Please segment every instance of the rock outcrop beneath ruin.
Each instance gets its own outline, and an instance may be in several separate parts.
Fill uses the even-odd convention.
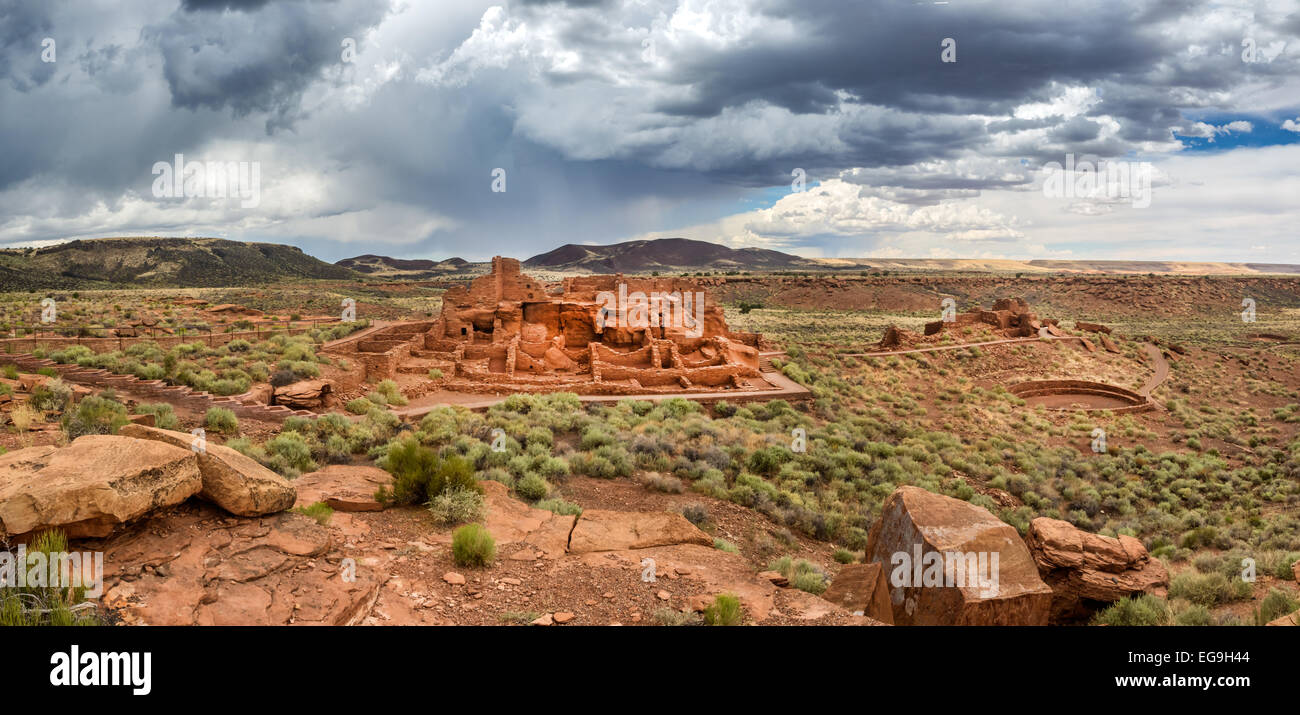
[[[283,477],[242,453],[222,445],[206,443],[203,452],[195,452],[190,448],[194,437],[187,433],[160,429],[138,424],[127,424],[118,431],[121,436],[158,441],[184,449],[196,458],[202,481],[200,496],[216,504],[231,514],[242,516],[259,516],[283,511],[293,506],[296,498],[295,487]]]
[[[1017,531],[979,506],[910,486],[900,486],[884,501],[880,517],[870,530],[865,560],[882,564],[890,581],[890,597],[895,625],[1046,625],[1050,612],[1052,591],[1040,578],[1037,566]]]
[[[694,544],[712,546],[713,540],[679,514],[671,512],[621,512],[593,509],[582,512],[569,537],[569,553],[577,554],[595,552],[625,550],[684,544]]]
[[[886,570],[882,564],[873,562],[861,564],[849,564],[842,567],[822,597],[856,615],[864,615],[887,624],[894,624]]]
[[[0,456],[0,533],[12,537],[58,526],[71,538],[106,536],[116,528],[158,509],[182,502],[200,491],[203,485],[198,464],[191,451],[160,442],[113,435],[89,435],[78,438],[64,448],[49,446],[22,449]]]
[[[1055,321],[1047,319],[1040,319],[1038,315],[1030,311],[1028,304],[1023,298],[1002,298],[995,301],[991,310],[977,309],[952,315],[950,320],[935,321],[925,324],[924,335],[929,336],[939,334],[946,330],[978,324],[985,324],[1000,332],[1003,336],[1011,338],[1034,337],[1046,326],[1053,325]]]
[[[364,618],[374,603],[384,579],[367,565],[342,560],[328,529],[303,515],[287,512],[255,519],[233,519],[211,506],[196,501],[158,514],[103,543],[88,542],[87,548],[104,551],[104,606],[114,610],[128,624],[169,625],[276,625],[297,624],[352,625]]]
[[[1132,537],[1124,535],[1114,538],[1086,532],[1065,521],[1042,517],[1032,520],[1025,540],[1042,577],[1053,590],[1051,619],[1053,623],[1071,622],[1087,618],[1098,608],[1123,598],[1148,593],[1163,596],[1169,583],[1169,575],[1162,562],[1150,556],[1141,542]]]
[[[332,391],[332,383],[327,380],[318,379],[302,381],[279,387],[273,388],[273,404],[279,405],[293,409],[311,409],[323,407]]]

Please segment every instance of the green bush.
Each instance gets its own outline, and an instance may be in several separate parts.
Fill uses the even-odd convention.
[[[578,515],[582,513],[582,507],[577,504],[557,498],[549,498],[536,502],[533,506],[536,508],[543,509],[561,515]]]
[[[714,600],[704,611],[704,622],[708,625],[732,626],[740,625],[743,620],[743,610],[737,597],[730,594],[719,594]]]
[[[332,516],[334,509],[324,502],[316,502],[310,505],[299,507],[295,507],[293,511],[303,514],[315,520],[322,525],[326,525]]]
[[[1184,598],[1192,603],[1209,607],[1250,597],[1250,585],[1238,580],[1231,581],[1221,572],[1202,574],[1186,571],[1172,578],[1168,592],[1170,598]]]
[[[545,479],[538,475],[534,474],[528,474],[518,481],[515,486],[516,494],[529,501],[535,501],[543,499],[549,495],[550,491],[550,486]]]
[[[64,415],[61,425],[71,440],[84,435],[95,434],[103,435],[116,434],[119,428],[129,422],[126,408],[120,402],[101,396],[94,395],[85,397],[77,404],[75,409]]]
[[[313,458],[311,446],[300,433],[293,431],[282,431],[280,434],[265,443],[264,448],[269,458],[271,468],[284,476],[295,478],[302,472],[316,471],[318,465]]]
[[[60,379],[56,377],[34,388],[29,399],[29,405],[35,410],[45,412],[61,412],[67,408],[72,396],[72,390]]]
[[[359,415],[367,413],[374,403],[364,398],[356,398],[347,402],[345,406],[348,412]]]
[[[204,423],[207,429],[226,434],[235,434],[238,430],[238,420],[233,411],[227,408],[213,407],[206,410]]]
[[[1123,598],[1094,616],[1092,623],[1096,625],[1129,626],[1148,626],[1167,625],[1170,621],[1170,610],[1167,601],[1148,594],[1144,594],[1136,598]]]
[[[486,528],[479,524],[474,523],[460,527],[453,532],[452,543],[452,552],[455,563],[460,566],[473,567],[487,566],[495,559],[495,541]]]
[[[1290,614],[1300,608],[1300,603],[1287,592],[1276,588],[1272,588],[1262,601],[1258,610],[1257,625],[1263,625],[1282,616]]]
[[[461,488],[453,488],[433,497],[428,504],[428,509],[438,523],[446,526],[481,520],[485,511],[484,495],[477,491]]]
[[[0,627],[27,625],[105,625],[93,601],[85,600],[86,587],[82,586],[67,588],[49,585],[37,586],[28,583],[21,587],[12,584],[0,589]],[[14,563],[13,568],[28,571],[50,562],[50,554],[68,553],[68,543],[63,531],[50,530],[39,533],[28,546],[24,563]]]
[[[473,466],[468,460],[456,455],[443,458],[411,437],[392,442],[379,465],[394,475],[392,488],[382,488],[377,495],[384,503],[406,504],[425,503],[448,490],[459,488],[482,493],[482,488],[474,477]]]

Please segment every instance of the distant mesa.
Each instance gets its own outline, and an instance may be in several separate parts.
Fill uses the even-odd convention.
[[[427,259],[403,259],[371,254],[365,254],[337,261],[335,265],[344,268],[369,275],[380,277],[405,277],[409,278],[436,277],[443,274],[456,273],[471,264],[460,256],[438,261]]]
[[[523,267],[560,269],[596,273],[628,273],[689,268],[733,269],[737,270],[810,268],[818,265],[816,261],[768,249],[750,248],[733,249],[719,244],[683,238],[664,238],[632,241],[604,246],[567,244],[551,251],[530,258],[523,262]]]

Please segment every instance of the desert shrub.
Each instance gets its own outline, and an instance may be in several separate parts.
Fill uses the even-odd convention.
[[[347,402],[345,406],[348,412],[359,415],[366,414],[374,403],[364,398],[356,398]]]
[[[536,501],[544,498],[548,496],[550,492],[550,485],[545,479],[538,475],[534,474],[528,474],[518,481],[515,486],[516,493],[523,498],[529,501]]]
[[[332,516],[334,509],[324,502],[316,502],[310,505],[299,507],[295,507],[293,511],[303,514],[315,520],[322,525],[326,525]]]
[[[5,364],[1,369],[4,377],[11,380],[17,380],[19,377],[19,371],[15,363]]]
[[[72,395],[72,390],[60,379],[56,377],[33,389],[28,403],[34,410],[45,412],[61,412],[67,407]]]
[[[398,388],[396,382],[390,379],[384,379],[376,385],[375,392],[381,395],[385,398],[384,404],[400,406],[406,405],[408,401],[402,394]]]
[[[1190,604],[1180,600],[1181,607],[1175,609],[1173,624],[1181,626],[1208,626],[1212,624],[1212,617],[1208,608],[1202,605]]]
[[[740,625],[743,619],[743,610],[739,600],[736,596],[729,594],[719,594],[709,606],[704,610],[704,622],[708,625],[733,626]]]
[[[1256,620],[1256,625],[1263,625],[1282,616],[1290,614],[1300,608],[1300,603],[1287,592],[1277,588],[1271,588],[1269,592],[1261,602]]]
[[[543,509],[561,515],[578,515],[582,513],[582,508],[578,504],[566,501],[559,498],[548,498],[536,502],[533,506],[536,508]]]
[[[696,503],[684,505],[679,510],[683,517],[696,526],[701,527],[707,524],[709,520],[709,515],[707,507],[704,504]]]
[[[713,544],[714,548],[727,553],[739,553],[738,548],[732,543],[720,538],[715,538]]]
[[[233,411],[227,408],[213,407],[208,409],[205,415],[204,423],[206,428],[215,431],[226,434],[235,434],[238,430],[238,420]]]
[[[1091,622],[1096,625],[1127,626],[1146,626],[1167,625],[1170,620],[1170,610],[1166,601],[1150,594],[1144,594],[1136,598],[1124,598],[1096,614]]]
[[[433,497],[428,504],[428,509],[438,523],[449,526],[478,520],[483,516],[485,509],[484,495],[477,491],[458,487],[446,491]]]
[[[9,414],[9,418],[15,429],[19,434],[24,433],[36,422],[39,417],[37,412],[27,405],[20,405],[12,410]]]
[[[837,563],[844,564],[848,564],[853,563],[856,559],[854,552],[841,548],[839,548],[834,551],[833,558]]]
[[[274,387],[281,387],[289,385],[297,381],[297,376],[292,369],[279,368],[269,377],[269,383]]]
[[[125,405],[103,396],[93,395],[84,398],[70,411],[63,417],[62,426],[70,440],[84,435],[95,434],[105,435],[116,434],[119,428],[129,422]]]
[[[495,481],[504,484],[510,488],[514,488],[516,481],[514,477],[508,470],[498,467],[491,467],[483,472],[480,478],[484,480]]]
[[[495,557],[495,541],[486,528],[479,524],[472,522],[453,531],[452,546],[453,559],[457,565],[469,567],[477,567],[490,565]]]
[[[226,348],[231,352],[248,352],[251,348],[251,344],[246,339],[235,339],[226,343]]]
[[[825,591],[828,585],[827,574],[817,565],[804,559],[793,559],[787,555],[769,564],[768,570],[779,572],[788,579],[791,586],[807,592],[819,595]]]
[[[294,478],[300,473],[314,471],[318,468],[318,464],[314,461],[311,447],[302,434],[294,431],[282,431],[280,434],[265,443],[264,449],[269,459],[269,464],[272,469],[283,475]]]
[[[1202,574],[1186,571],[1172,578],[1168,592],[1170,598],[1184,598],[1192,603],[1210,607],[1249,596],[1249,585],[1241,581],[1230,581],[1223,573],[1217,572]]]
[[[673,476],[656,473],[648,473],[645,477],[644,482],[647,489],[667,493],[677,494],[684,492],[684,486],[681,480]]]
[[[474,477],[472,464],[460,456],[441,457],[433,450],[420,444],[414,438],[406,438],[390,444],[387,452],[380,461],[380,466],[394,475],[392,488],[381,488],[379,496],[381,501],[402,504],[425,503],[448,490],[460,488],[478,492],[482,491]]]
[[[85,600],[86,587],[82,586],[68,588],[51,585],[41,586],[26,583],[22,586],[10,584],[0,590],[0,626],[39,625],[103,625],[104,621],[93,602]],[[28,544],[24,563],[14,563],[13,568],[29,572],[40,565],[50,564],[51,554],[68,553],[68,541],[61,530],[49,530],[40,533]],[[89,572],[83,570],[79,573],[89,576]]]

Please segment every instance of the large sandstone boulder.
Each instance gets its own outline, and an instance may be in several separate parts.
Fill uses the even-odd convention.
[[[1163,596],[1169,583],[1169,575],[1162,562],[1151,557],[1140,541],[1127,535],[1114,538],[1086,532],[1062,520],[1040,517],[1032,521],[1025,540],[1044,580],[1053,589],[1052,622],[1067,622],[1085,619],[1100,607],[1126,597],[1148,593]]]
[[[195,452],[202,480],[200,495],[234,515],[243,516],[258,516],[286,510],[294,505],[296,494],[294,486],[283,477],[236,450],[207,442],[202,453]],[[167,430],[129,423],[120,429],[119,435],[162,442],[191,451],[192,434]]]
[[[113,435],[89,435],[78,438],[64,448],[48,446],[19,450],[0,456],[0,535],[14,536],[58,526],[71,538],[107,536],[116,527],[160,508],[177,504],[197,493],[203,486],[197,461],[192,451],[158,442]]]
[[[713,540],[679,514],[668,512],[625,512],[591,509],[583,512],[578,518],[569,538],[569,554],[635,549],[682,544],[713,545]]]
[[[856,615],[864,615],[884,623],[893,624],[893,618],[889,592],[889,586],[885,569],[881,563],[846,564],[836,575],[822,597]]]
[[[1040,577],[1035,563],[1016,530],[979,506],[910,486],[901,486],[886,499],[880,517],[869,533],[866,561],[882,563],[887,571],[894,622],[898,625],[1044,625],[1048,622],[1052,592]]]
[[[329,530],[304,515],[288,512],[250,519],[233,519],[209,504],[194,501],[155,515],[100,543],[90,542],[87,547],[104,552],[104,594],[101,602],[129,624],[152,625],[277,625],[296,624],[353,625],[364,619],[377,599],[380,587],[387,578],[362,559],[349,559],[338,550]]]

